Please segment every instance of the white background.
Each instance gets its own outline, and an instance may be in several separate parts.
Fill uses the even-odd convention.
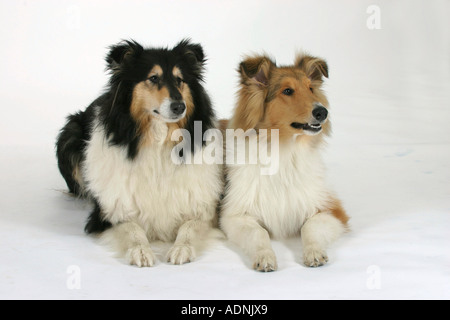
[[[0,147],[0,299],[55,299],[360,299],[450,299],[450,125],[450,1],[293,1],[202,0],[180,1],[24,1],[0,1]],[[112,256],[105,247],[83,233],[84,223],[90,209],[89,205],[64,194],[65,184],[57,169],[54,148],[55,138],[67,115],[85,107],[99,95],[107,81],[104,60],[109,45],[131,37],[144,45],[171,47],[186,36],[202,44],[208,57],[205,86],[212,97],[219,118],[229,117],[233,109],[237,84],[236,66],[245,54],[267,52],[280,64],[290,64],[300,49],[328,60],[330,77],[325,86],[330,102],[334,132],[325,155],[331,184],[341,198],[350,216],[352,231],[330,248],[330,264],[317,269],[302,267],[299,239],[272,242],[279,261],[279,271],[267,275],[252,271],[249,261],[234,247],[221,240],[202,254],[196,262],[182,266],[172,266],[162,261],[168,245],[156,244],[161,260],[153,269],[140,269],[129,266]],[[370,30],[367,26],[369,5],[380,7],[381,29]],[[80,271],[80,289],[72,288],[71,266]]]

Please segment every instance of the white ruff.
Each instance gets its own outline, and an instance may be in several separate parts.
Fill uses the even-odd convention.
[[[106,139],[104,130],[101,125],[94,126],[92,137],[87,146],[86,157],[83,168],[84,177],[88,189],[99,202],[104,215],[113,225],[123,222],[133,222],[140,226],[145,232],[149,240],[174,241],[181,225],[188,220],[196,220],[209,222],[215,219],[217,202],[222,191],[221,169],[219,165],[179,165],[172,163],[170,155],[171,149],[163,143],[167,133],[167,127],[163,122],[155,121],[149,133],[157,141],[147,148],[141,148],[135,159],[131,160],[127,159],[127,150],[123,147],[109,145]]]
[[[287,146],[280,146],[279,167],[278,171],[272,175],[261,175],[261,165],[228,165],[227,171],[228,189],[222,207],[224,216],[231,215],[248,215],[252,216],[271,233],[274,238],[280,238],[298,235],[305,220],[324,208],[329,200],[331,195],[326,186],[324,178],[325,170],[318,150],[304,147],[297,143],[292,143]]]
[[[274,175],[261,175],[261,164],[252,165],[248,164],[238,165],[227,164],[227,189],[222,205],[221,220],[220,224],[229,239],[243,249],[251,258],[253,262],[253,268],[260,271],[272,271],[277,269],[277,261],[270,243],[270,237],[277,238],[284,238],[301,234],[303,243],[304,263],[308,266],[319,266],[327,262],[326,247],[345,231],[345,226],[328,211],[333,200],[332,194],[328,189],[325,182],[325,169],[319,154],[319,150],[297,142],[293,142],[280,147],[279,168]]]

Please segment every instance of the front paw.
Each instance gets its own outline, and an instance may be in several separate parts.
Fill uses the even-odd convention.
[[[150,247],[142,246],[141,245],[128,249],[128,250],[126,254],[126,257],[130,265],[135,265],[138,267],[152,267],[155,263],[156,259]]]
[[[328,258],[326,253],[324,250],[310,249],[306,249],[303,255],[303,258],[305,266],[310,267],[318,267],[323,265],[327,263],[328,262]]]
[[[173,264],[178,265],[179,265],[191,262],[191,261],[195,260],[196,255],[195,254],[195,250],[192,246],[186,245],[174,245],[169,251],[167,255],[167,261]]]
[[[261,250],[256,253],[253,259],[253,269],[258,270],[256,271],[267,272],[276,271],[278,268],[275,254],[272,249],[267,249],[265,250]]]

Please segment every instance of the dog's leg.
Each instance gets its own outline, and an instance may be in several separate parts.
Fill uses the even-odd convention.
[[[211,229],[211,221],[190,220],[181,225],[178,231],[177,237],[174,244],[167,254],[167,261],[173,264],[181,265],[195,260],[196,256],[196,246],[207,234]]]
[[[156,260],[152,250],[151,250],[149,242],[145,232],[136,222],[124,222],[113,226],[108,230],[104,232],[103,238],[109,242],[113,243],[114,247],[118,248],[119,251],[124,254],[127,260],[131,265],[135,265],[139,267],[149,267],[153,266]]]
[[[275,254],[272,248],[268,231],[261,226],[253,217],[246,215],[242,216],[224,216],[221,221],[221,225],[229,240],[244,249],[245,253],[251,257],[253,264],[253,268],[258,271],[267,272],[278,270],[277,263]]]
[[[303,250],[303,254],[304,264],[309,267],[316,267],[324,265],[328,260],[326,252],[327,247],[341,235],[345,230],[345,224],[334,215],[332,211],[324,211],[316,214],[307,220],[301,229],[301,235]]]

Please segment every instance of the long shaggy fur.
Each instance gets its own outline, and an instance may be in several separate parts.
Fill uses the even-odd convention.
[[[194,137],[194,122],[202,123],[202,134],[207,130],[215,127],[214,112],[209,98],[202,85],[205,59],[202,47],[187,40],[182,41],[172,49],[162,48],[145,48],[131,39],[112,46],[106,57],[107,69],[111,76],[105,92],[84,110],[69,116],[57,139],[56,148],[59,169],[66,182],[70,192],[93,199],[94,207],[85,228],[86,232],[100,234],[114,244],[118,251],[132,264],[139,266],[151,266],[156,262],[148,241],[155,240],[175,242],[167,257],[171,263],[182,264],[195,259],[196,253],[194,245],[217,224],[216,207],[223,188],[220,165],[192,165],[176,163],[171,159],[171,152],[176,142],[171,141],[171,134],[178,129],[183,129]],[[206,143],[202,142],[197,145],[191,143],[191,156],[197,152],[203,152]]]
[[[271,154],[272,158],[279,156],[279,169],[272,175],[261,175],[262,163],[227,164],[225,196],[221,204],[221,226],[230,240],[242,248],[252,260],[253,268],[260,271],[272,271],[277,269],[277,260],[270,243],[270,238],[283,238],[302,234],[304,264],[313,267],[323,265],[327,260],[326,247],[346,230],[348,218],[339,201],[328,187],[325,180],[325,168],[320,155],[325,136],[331,133],[330,123],[327,119],[328,102],[321,88],[324,77],[328,77],[328,67],[324,60],[301,53],[292,66],[279,66],[270,58],[264,55],[248,57],[241,63],[238,70],[241,78],[238,100],[233,116],[227,126],[231,129],[261,129],[276,130],[279,134],[279,154]],[[256,140],[260,148],[265,146],[259,141],[260,135],[252,135],[249,142]],[[226,145],[228,154],[235,145]],[[275,142],[269,140],[268,145]]]

